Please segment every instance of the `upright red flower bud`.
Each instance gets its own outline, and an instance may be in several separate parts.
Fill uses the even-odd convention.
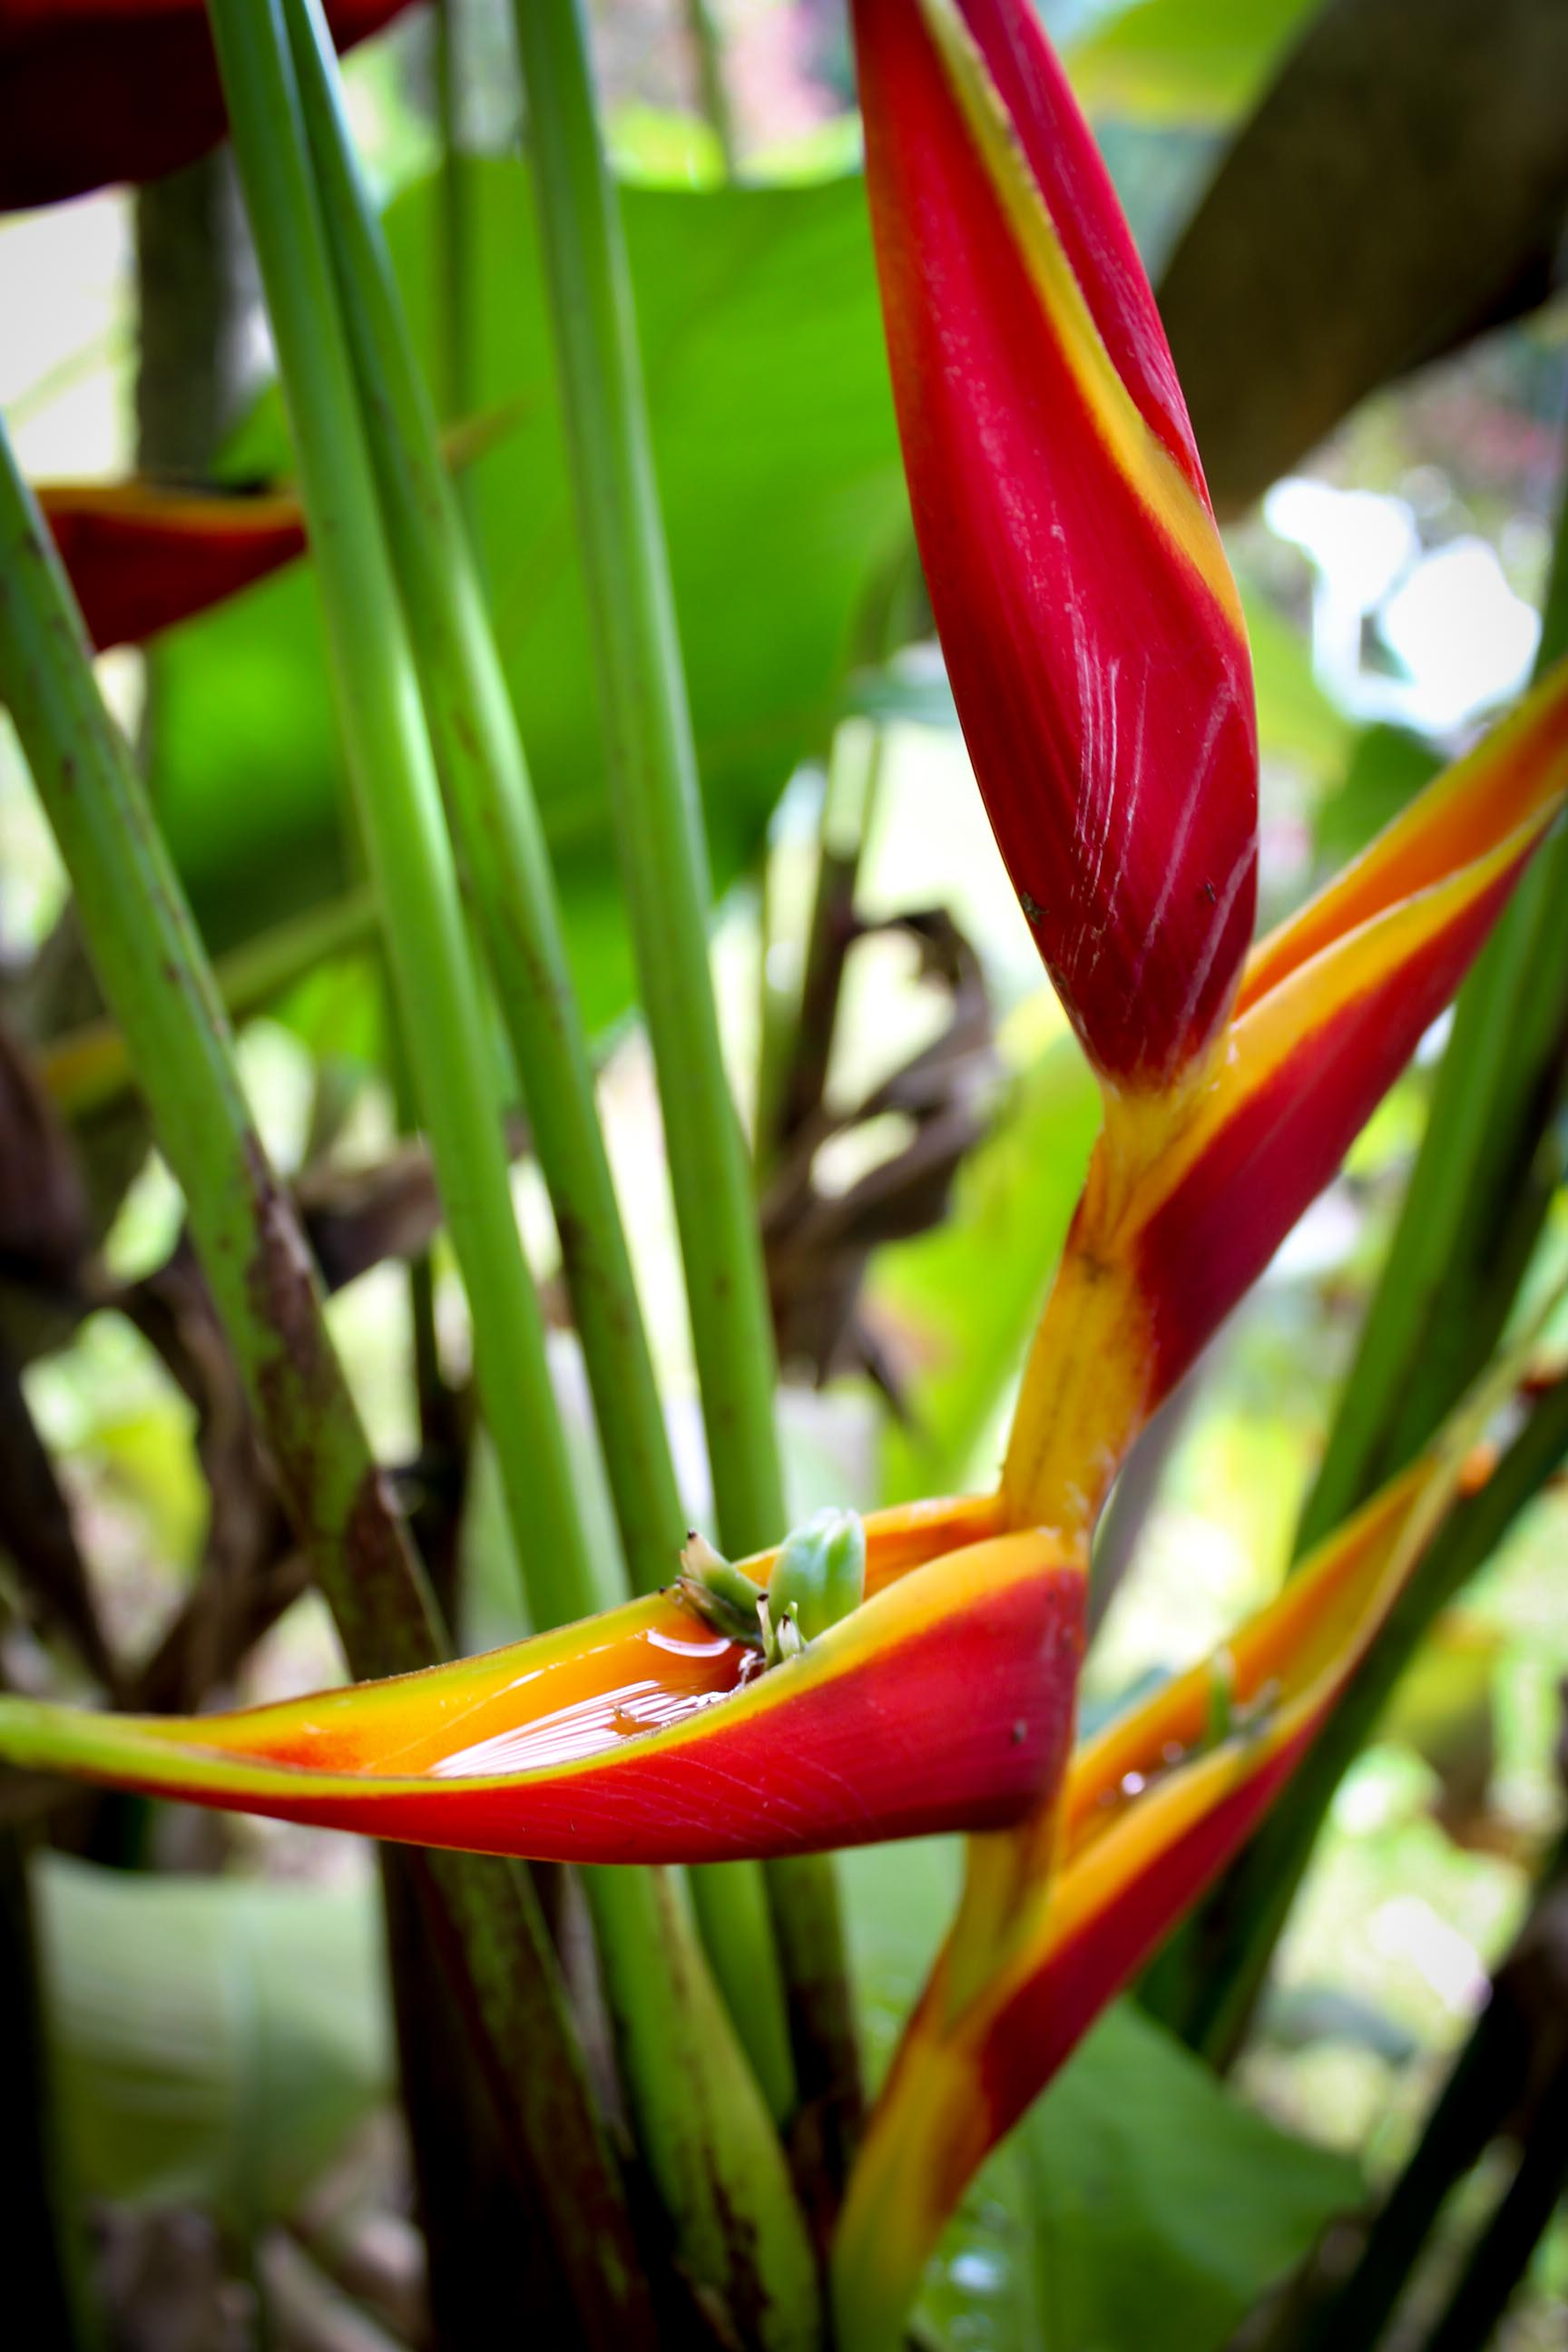
[[[1237,600],[1213,520],[1196,449],[1151,290],[1092,139],[1032,12],[1010,0],[854,0],[871,205],[895,392],[919,541],[963,728],[997,841],[1050,974],[1101,1075],[1125,1087],[1170,1087],[1213,1041],[1229,1009],[1254,921],[1257,758],[1251,673]]]

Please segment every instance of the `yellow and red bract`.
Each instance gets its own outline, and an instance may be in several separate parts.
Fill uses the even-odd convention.
[[[1037,2094],[1088,2021],[1236,1849],[1298,1761],[1389,1608],[1453,1482],[1447,1454],[1390,1487],[1230,1644],[1244,1730],[1205,1745],[1205,1675],[1182,1679],[1068,1765],[1089,1547],[1103,1500],[1136,1433],[1321,1188],[1455,987],[1568,793],[1568,668],[1420,798],[1338,881],[1251,953],[1258,772],[1249,668],[1238,609],[1152,296],[1093,144],[1027,0],[854,0],[873,215],[900,431],[933,606],[982,793],[1043,955],[1105,1088],[1106,1123],[1027,1368],[998,1494],[870,1520],[866,1603],[773,1672],[669,1598],[638,1603],[487,1658],[235,1717],[135,1723],[0,1699],[0,1751],[17,1761],[389,1837],[584,1861],[698,1861],[794,1852],[953,1828],[974,1833],[965,1904],[881,2098],[848,2200],[836,2268],[857,2343],[892,2342],[921,2261],[975,2165]]]
[[[1456,1454],[1444,1449],[1395,1480],[1289,1581],[1277,1600],[1234,1634],[1222,1657],[1184,1674],[1086,1745],[1074,1759],[1058,1810],[1055,1869],[1040,1874],[983,1980],[961,1988],[951,1939],[916,2010],[873,2117],[841,2226],[837,2260],[847,2341],[876,2342],[879,2318],[902,2309],[945,2220],[982,2160],[1041,2092],[1086,2031],[1242,1845],[1293,1772],[1396,1600],[1459,1475]],[[1211,1732],[1212,1692],[1221,1671],[1232,1694],[1236,1729],[1215,1741]]]
[[[182,1719],[103,1716],[16,1701],[0,1707],[0,1742],[14,1761],[60,1768],[164,1795],[432,1845],[584,1862],[695,1863],[788,1853],[1018,1820],[1059,1782],[1068,1755],[1083,1635],[1083,1572],[1045,1537],[1000,1529],[994,1499],[897,1509],[869,1521],[867,1602],[784,1665],[762,1674],[757,1653],[721,1635],[675,1596],[660,1595],[504,1650],[398,1678],[235,1714]],[[765,1584],[773,1557],[745,1564]]]
[[[95,650],[140,644],[265,578],[302,553],[307,541],[300,500],[286,490],[256,495],[186,491],[139,480],[106,484],[39,484],[35,494],[58,549]]]

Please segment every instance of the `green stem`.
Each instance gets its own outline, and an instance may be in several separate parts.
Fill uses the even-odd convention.
[[[583,14],[577,0],[517,0],[513,16],[529,110],[529,149],[605,713],[607,761],[641,998],[656,1065],[721,1544],[732,1555],[758,1551],[783,1536],[785,1514],[772,1401],[776,1369],[745,1145],[725,1075],[708,957],[710,888],[690,719],[654,471],[622,227],[599,135]],[[805,1979],[790,1980],[797,2062],[816,1989],[836,1985],[840,2023],[832,2050],[819,2049],[800,2086],[809,2099],[837,2081],[849,2029],[842,1942],[828,1863],[815,1864],[816,1937]]]
[[[474,313],[472,273],[473,232],[461,141],[462,63],[458,27],[458,0],[436,0],[433,16],[437,120],[440,146],[440,166],[437,188],[437,274],[441,311],[437,383],[439,413],[448,421],[463,420],[472,414],[471,340]]]
[[[542,1311],[517,1232],[481,999],[407,636],[395,594],[293,85],[279,0],[214,0],[211,16],[234,141],[293,431],[341,728],[413,1076],[472,1318],[477,1389],[498,1454],[514,1543],[552,1619],[570,1617],[578,1593],[591,1589],[589,1563],[546,1358]]]
[[[568,972],[548,859],[514,719],[384,247],[361,184],[339,98],[330,37],[311,0],[284,0],[284,13],[395,562],[449,790],[509,1013],[537,1148],[552,1190],[626,1546],[641,1590],[668,1581],[680,1537],[680,1510],[661,1412],[594,1100],[589,1060]],[[768,2115],[710,1994],[701,2023],[700,1962],[666,1882],[644,1872],[605,1871],[584,1877],[641,2143],[679,2233],[687,2267],[742,2308],[758,2305],[758,2341],[783,2342],[816,2297],[805,2235]],[[585,1557],[554,1561],[549,1577],[524,1553],[531,1602],[542,1624],[591,1612],[596,1598]]]
[[[724,1066],[708,960],[710,889],[690,721],[653,467],[622,232],[595,120],[584,26],[577,0],[519,0],[514,16],[529,103],[529,146],[603,699],[608,767],[643,1006],[655,1059],[689,1295],[721,1546],[734,1554],[756,1551],[779,1539],[785,1523],[772,1404],[775,1367],[745,1152]]]
[[[628,1570],[637,1591],[652,1592],[672,1579],[684,1523],[659,1398],[595,1099],[592,1066],[566,957],[556,888],[520,733],[383,238],[359,171],[336,93],[336,77],[310,38],[304,6],[290,0],[289,17],[303,108],[396,573],[455,832],[523,1090],[541,1169],[550,1192]],[[586,1585],[557,1615],[586,1613],[595,1603]]]
[[[441,1654],[439,1625],[327,1333],[319,1285],[295,1217],[252,1127],[213,976],[140,781],[96,691],[85,635],[49,537],[0,432],[0,683],[68,873],[106,1000],[135,1060],[159,1144],[185,1197],[193,1239],[270,1454],[289,1517],[310,1557],[356,1676],[420,1668]],[[508,1875],[506,1906],[475,1886],[469,1858],[449,1856],[439,1873],[450,1989],[468,2014],[476,2053],[550,2211],[558,2249],[594,2343],[647,2339],[649,2325],[620,2186],[600,2131],[541,1924],[519,1874]],[[517,2072],[515,2050],[530,2049],[530,2068]]]

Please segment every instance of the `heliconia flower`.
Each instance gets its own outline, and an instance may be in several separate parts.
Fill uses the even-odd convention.
[[[426,1844],[575,1861],[692,1863],[790,1853],[1017,1820],[1061,1780],[1083,1642],[1083,1568],[1045,1536],[1002,1530],[995,1499],[902,1507],[868,1521],[867,1601],[781,1666],[760,1673],[757,1654],[720,1633],[678,1597],[660,1595],[499,1652],[395,1679],[226,1716],[131,1718],[0,1697],[0,1754],[11,1761],[205,1803]],[[773,1555],[745,1565],[765,1584]]]
[[[1415,1567],[1458,1481],[1457,1463],[1447,1452],[1419,1464],[1391,1485],[1320,1550],[1216,1656],[1173,1681],[1084,1746],[1074,1758],[1058,1817],[1056,1852],[982,1971],[949,1941],[911,2020],[868,2129],[837,2242],[836,2284],[844,2339],[866,2347],[900,2341],[900,2320],[942,2227],[985,2155],[1015,2126],[1095,2020],[1238,1851],[1301,1760]]]
[[[1568,664],[1562,665],[1468,756],[1438,778],[1335,881],[1255,949],[1215,1059],[1170,1122],[1113,1098],[1034,1351],[1010,1442],[1005,1483],[1015,1520],[1089,1527],[1135,1431],[1162,1401],[1338,1167],[1349,1145],[1455,991],[1529,860],[1568,803]]]
[[[46,205],[115,182],[143,183],[196,159],[225,136],[226,118],[203,0],[3,0],[0,9],[0,212]],[[344,49],[377,30],[407,5],[407,0],[328,0],[326,12],[337,45]]]
[[[919,543],[962,726],[998,844],[1045,961],[1094,1064],[1118,1088],[1169,1088],[1205,1055],[1231,1007],[1256,909],[1257,741],[1249,657],[1239,608],[1155,303],[1102,163],[1033,11],[1013,0],[854,0],[868,179],[895,393]]]
[[[266,577],[302,553],[307,541],[299,499],[285,491],[255,496],[190,492],[135,480],[111,484],[41,484],[36,488],[38,502],[62,558],[95,649],[140,643]]]

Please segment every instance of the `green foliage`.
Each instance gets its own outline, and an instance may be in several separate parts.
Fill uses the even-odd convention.
[[[1082,102],[1092,110],[1144,118],[1153,122],[1225,125],[1253,103],[1315,5],[1315,0],[1134,0],[1068,50],[1074,85]]]
[[[811,186],[688,193],[629,187],[623,202],[716,882],[722,888],[754,850],[775,797],[836,706],[860,604],[908,527],[860,187],[848,179]],[[481,411],[515,404],[517,422],[504,443],[475,466],[469,486],[498,635],[561,877],[574,970],[592,1026],[619,1014],[631,994],[588,631],[527,186],[521,164],[486,159],[466,165],[477,243],[476,400]],[[161,815],[209,938],[225,944],[332,887],[338,869],[341,785],[313,584],[297,571],[163,638],[153,656],[158,691],[153,781]],[[439,329],[437,184],[425,181],[398,199],[386,225],[418,349],[431,360]],[[278,398],[268,394],[230,449],[228,467],[238,478],[287,470],[290,462]]]
[[[48,1958],[51,2006],[70,2158],[84,2189],[93,2194],[147,2204],[190,2199],[247,2226],[286,2214],[393,2084],[380,1923],[370,1887],[344,1892],[241,1878],[216,1880],[118,1874],[49,1853],[36,1874],[40,1938]]]
[[[1289,2137],[1242,2105],[1163,2030],[1125,2003],[1110,2011],[971,2191],[931,2274],[921,2313],[952,2346],[982,2343],[1000,2352],[1218,2352],[1255,2299],[1299,2262],[1332,2214],[1360,2202],[1361,2175],[1348,2160]],[[850,1855],[840,1864],[867,2034],[879,2060],[922,1980],[957,1893],[961,1859],[955,1843],[922,1842]]]
[[[1020,2130],[1019,2147],[1044,2352],[1217,2352],[1258,2295],[1294,2267],[1332,2214],[1360,2202],[1361,2176],[1348,2160],[1290,2137],[1226,2093],[1207,2069],[1130,2005],[1110,2011]]]
[[[1302,37],[1226,152],[1160,279],[1160,307],[1217,509],[1237,513],[1304,457],[1368,393],[1538,305],[1551,294],[1568,188],[1568,22],[1557,0],[1500,0],[1485,13],[1419,0],[1360,0],[1300,16]],[[1226,0],[1226,13],[1271,20],[1276,6]]]

